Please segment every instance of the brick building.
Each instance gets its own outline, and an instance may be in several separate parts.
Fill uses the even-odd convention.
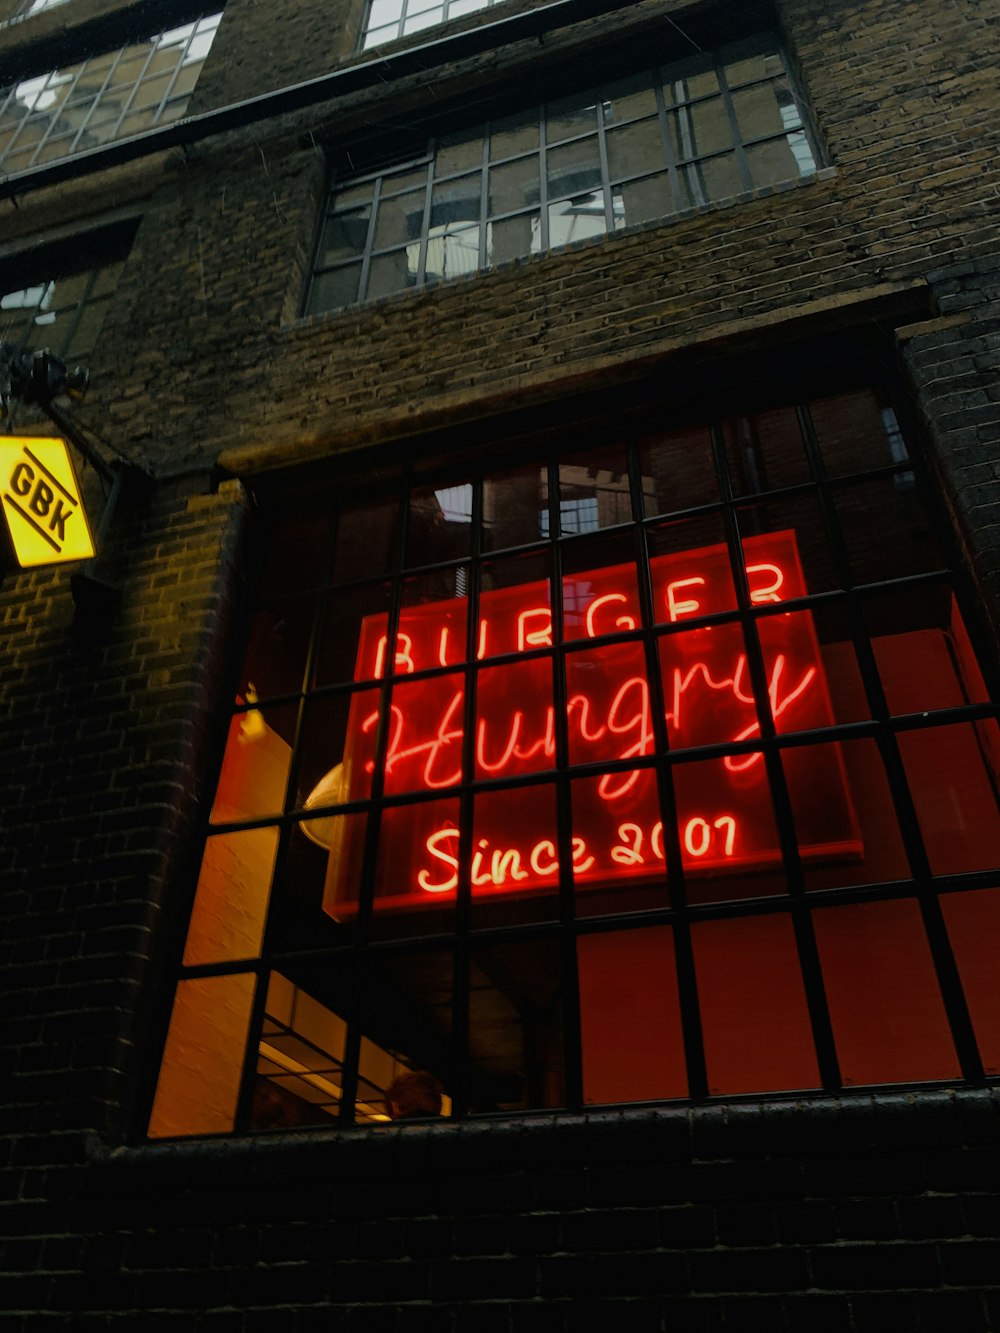
[[[996,0],[702,2],[315,0],[275,7],[108,0],[0,1],[0,336],[15,367],[37,348],[92,372],[86,399],[53,407],[68,429],[99,551],[94,563],[20,568],[11,544],[0,584],[4,986],[0,1325],[13,1329],[384,1330],[973,1330],[1000,1327],[997,1268],[1000,874],[996,658],[1000,607],[1000,267]],[[4,445],[4,517],[56,537],[29,446]],[[57,428],[15,375],[7,419],[15,438],[44,439]]]

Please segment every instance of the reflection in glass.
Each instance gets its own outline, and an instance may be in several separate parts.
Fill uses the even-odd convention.
[[[585,1104],[659,1100],[686,1096],[687,1089],[671,930],[668,926],[580,936],[577,946]]]
[[[737,1092],[817,1088],[819,1077],[792,924],[786,915],[777,914],[693,924],[692,935],[710,1093],[716,1095]]]
[[[470,1109],[474,1112],[511,1111],[560,1106],[564,1103],[561,966],[557,943],[548,939],[528,940],[477,946],[473,948],[469,972],[469,1023],[468,1074]]]
[[[893,900],[820,909],[814,913],[815,931],[842,1077],[846,1085],[882,1084],[951,1078],[960,1073],[918,908],[913,900]]]

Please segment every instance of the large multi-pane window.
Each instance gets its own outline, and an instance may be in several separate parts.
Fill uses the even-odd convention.
[[[784,55],[774,39],[766,36],[719,52],[651,69],[512,114],[503,114],[476,128],[432,137],[425,153],[375,174],[336,181],[321,233],[307,311],[318,312],[465,275],[587,238],[599,236],[779,182],[798,180],[817,171],[817,156]]]
[[[384,1121],[399,1110],[386,1095],[400,1075],[431,1079],[444,1095],[422,1111],[453,1116],[983,1078],[1000,1072],[1000,1009],[992,976],[1000,935],[1000,734],[976,650],[976,629],[920,471],[881,392],[842,386],[736,402],[684,418],[665,408],[632,425],[568,434],[561,444],[441,469],[410,464],[373,494],[340,486],[329,503],[297,501],[273,520],[211,815],[150,1126],[152,1136]]]
[[[441,23],[491,6],[499,0],[372,0],[367,14],[362,41],[363,50],[380,44],[413,34]]]
[[[63,241],[35,247],[31,251],[0,262],[0,339],[20,350],[46,348],[67,361],[75,361],[87,356],[95,348],[104,317],[129,251],[137,223],[133,220]]]
[[[220,12],[192,18],[138,43],[93,55],[59,70],[36,74],[0,91],[0,170],[9,174],[174,121],[184,114],[221,18]]]

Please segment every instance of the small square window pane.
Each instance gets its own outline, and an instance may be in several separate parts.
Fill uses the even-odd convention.
[[[732,99],[742,137],[746,141],[799,128],[801,124],[801,115],[790,90],[787,79],[780,79],[735,92]]]
[[[394,24],[377,29],[370,29],[365,36],[363,49],[369,49],[375,46],[395,39],[398,35],[398,25]]]
[[[412,190],[425,185],[427,180],[427,170],[425,165],[415,168],[407,168],[399,172],[387,174],[383,177],[381,196],[384,201],[390,194],[397,195],[406,190]]]
[[[538,113],[534,107],[527,111],[496,120],[492,122],[490,138],[490,158],[494,161],[522,152],[536,149],[539,141],[538,126]]]
[[[373,245],[376,250],[383,249],[395,244],[418,239],[422,231],[425,199],[425,191],[421,189],[380,201],[375,228]]]
[[[689,73],[685,77],[669,78],[664,82],[664,93],[667,106],[680,105],[695,99],[719,92],[718,76],[713,68]]]
[[[72,336],[72,340],[64,350],[64,354],[68,359],[79,358],[92,351],[96,345],[99,333],[104,319],[106,308],[106,302],[101,302],[84,307]]]
[[[655,115],[657,109],[655,92],[650,81],[650,75],[645,72],[620,80],[604,88],[604,107],[605,125],[610,126],[647,115]]]
[[[721,151],[732,146],[733,134],[725,104],[721,98],[715,98],[696,104],[680,115],[682,143],[686,155],[702,157]],[[685,137],[685,130],[690,135],[689,142]]]
[[[601,185],[601,175],[597,135],[549,151],[546,155],[546,166],[549,198],[572,194],[578,194]]]
[[[805,134],[799,133],[746,148],[753,186],[756,188],[813,174],[817,168]]]
[[[416,15],[404,21],[403,28],[404,36],[419,31],[441,22],[443,15],[441,8],[435,8],[424,13]]]
[[[153,127],[157,121],[157,113],[155,109],[148,109],[125,117],[121,123],[118,135],[125,136],[141,133]]]
[[[631,521],[632,515],[628,470],[624,446],[611,444],[601,449],[573,455],[561,460],[559,466],[560,505],[562,518],[561,525],[563,536],[575,532],[595,531]]]
[[[618,186],[614,197],[621,202],[622,225],[630,226],[666,217],[677,210],[668,174],[665,172]]]
[[[446,17],[450,19],[474,12],[486,7],[487,0],[453,0],[447,7],[447,12]]]
[[[487,237],[486,264],[497,265],[541,251],[541,225],[540,214],[535,212],[487,224]]]
[[[780,74],[784,72],[784,65],[781,55],[776,51],[769,51],[726,64],[726,75],[729,86],[733,88],[739,85]]]
[[[341,308],[358,300],[361,264],[357,263],[319,275],[314,279],[309,298],[309,313],[317,313]]]
[[[403,0],[372,0],[367,22],[367,29],[371,30],[397,21],[401,17],[403,9]]]
[[[546,141],[550,144],[596,129],[596,104],[592,99],[593,93],[585,93],[550,103],[546,109]]]
[[[488,211],[492,214],[512,212],[525,207],[538,204],[540,191],[538,157],[533,155],[491,169],[489,175]]]
[[[606,228],[603,191],[599,191],[571,199],[550,207],[548,211],[549,219],[549,246],[554,247],[570,244],[575,241],[605,234]]]
[[[144,81],[138,88],[130,110],[138,111],[148,107],[156,107],[164,100],[169,87],[171,75],[166,74]]]
[[[618,129],[608,130],[606,138],[609,170],[611,178],[636,175],[642,172],[659,169],[666,165],[663,137],[658,118],[652,117]]]
[[[433,190],[430,214],[430,226],[432,235],[439,227],[451,228],[479,221],[481,200],[481,175],[477,173],[441,183],[436,183]]]
[[[418,246],[414,245],[406,249],[373,258],[370,267],[366,295],[366,299],[373,299],[412,287],[416,282]]]
[[[363,253],[369,230],[370,206],[334,215],[325,225],[317,260],[319,266],[327,266]]]
[[[734,153],[712,158],[685,168],[683,174],[689,191],[693,196],[693,203],[699,204],[732,197],[742,192],[744,188]]]
[[[475,273],[479,267],[479,248],[480,228],[476,222],[470,225],[456,224],[446,224],[428,237],[425,266],[425,281],[430,283]]]
[[[483,140],[482,133],[477,131],[472,137],[467,132],[444,136],[438,141],[434,164],[434,173],[437,178],[479,166],[483,157]]]

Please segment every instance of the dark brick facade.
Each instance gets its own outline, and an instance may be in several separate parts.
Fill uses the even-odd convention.
[[[298,318],[331,152],[369,138],[381,127],[510,83],[547,79],[625,41],[676,40],[675,22],[727,37],[739,6],[644,0],[615,8],[572,4],[507,42],[501,22],[533,7],[516,0],[392,48],[500,23],[489,43],[421,56],[424,68],[353,54],[362,14],[358,0],[271,6],[231,0],[191,109],[197,114],[337,69],[372,64],[349,93],[60,185],[25,189],[3,207],[0,261],[39,240],[82,231],[110,214],[142,217],[136,242],[92,360],[93,390],[79,414],[108,449],[144,461],[158,478],[152,497],[119,506],[102,555],[102,573],[121,582],[122,604],[112,620],[76,615],[66,569],[18,574],[8,561],[0,586],[0,772],[3,1001],[0,1007],[0,1327],[14,1331],[126,1329],[550,1333],[579,1328],[707,1333],[755,1330],[950,1333],[1000,1328],[1000,1116],[995,1089],[939,1090],[434,1126],[146,1146],[139,1141],[164,1023],[163,998],[190,904],[199,817],[210,798],[252,544],[250,491],[276,470],[395,440],[410,450],[578,415],[585,394],[607,405],[756,357],[765,359],[813,336],[871,334],[908,384],[910,405],[993,631],[1000,637],[1000,123],[996,77],[998,0],[777,0],[774,13],[807,95],[827,163],[815,178],[430,289],[323,316]],[[128,5],[75,0],[0,30],[0,69],[13,81]],[[17,426],[47,432],[22,409]]]

